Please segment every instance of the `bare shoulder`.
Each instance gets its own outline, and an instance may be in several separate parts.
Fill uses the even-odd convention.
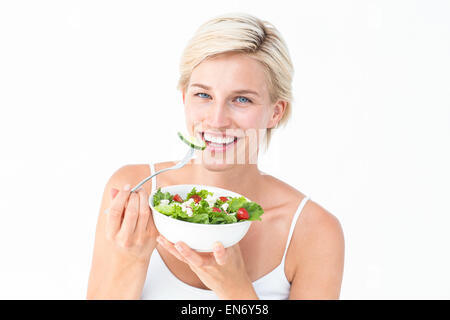
[[[344,246],[344,236],[341,224],[337,217],[328,210],[316,202],[312,199],[309,199],[304,206],[294,229],[291,245],[296,253],[299,260],[303,253],[305,255],[313,254],[317,255],[317,250],[319,250],[325,255],[342,251]]]
[[[149,165],[147,164],[128,164],[120,167],[113,173],[109,179],[107,184],[109,188],[122,189],[126,184],[130,184],[132,188],[133,187],[150,174]],[[144,186],[145,189],[148,193],[151,189],[151,181],[148,181]]]
[[[301,222],[297,223],[298,226],[303,225],[304,228],[295,228],[298,229],[304,229],[314,233],[327,231],[327,234],[332,233],[340,233],[341,229],[341,226],[338,220],[332,213],[311,199],[309,199],[302,211],[300,218]],[[266,175],[267,182],[271,189],[271,193],[275,193],[275,196],[280,195],[276,198],[282,199],[283,202],[290,202],[298,205],[300,202],[306,195],[289,184],[270,175]]]
[[[270,204],[265,207],[270,208],[274,208],[283,207],[289,211],[298,205],[305,195],[301,192],[292,186],[285,182],[271,175],[264,174],[264,183],[265,187],[264,194],[270,194]],[[265,208],[264,203],[262,199],[263,204],[261,205]],[[290,218],[289,216],[284,218]]]
[[[340,222],[336,216],[314,201],[310,199],[305,205],[297,222],[288,251],[286,259],[286,265],[290,280],[292,284],[290,299],[338,299],[343,276],[345,247],[343,230]]]
[[[305,206],[301,216],[301,221],[298,228],[301,233],[311,238],[318,237],[322,240],[327,239],[333,240],[338,240],[343,234],[341,225],[337,217],[330,212],[326,209],[314,201],[310,199]]]
[[[286,273],[290,281],[293,280],[295,276],[300,274],[307,275],[320,270],[329,275],[335,274],[334,283],[338,283],[341,276],[342,278],[344,253],[344,233],[340,222],[337,217],[328,210],[310,198],[304,206],[296,223],[286,257]],[[284,211],[292,214],[283,217],[285,221],[285,231],[290,225],[294,213],[300,203],[306,195],[292,186],[272,176],[266,177],[272,193],[278,198],[283,199],[281,206],[288,209]]]
[[[138,183],[154,172],[150,172],[150,168],[149,164],[128,164],[120,167],[112,174],[107,183],[107,188],[113,188],[120,189],[127,184],[130,184],[132,188],[138,184]],[[168,161],[164,162],[154,163],[158,170],[172,166],[175,164],[173,161]],[[146,192],[150,194],[152,186],[152,181],[148,180],[143,186]]]

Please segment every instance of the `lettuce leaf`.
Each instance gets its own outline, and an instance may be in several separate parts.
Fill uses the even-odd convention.
[[[210,208],[208,202],[204,200],[202,200],[196,205],[192,205],[193,213],[195,215],[199,214],[198,215],[206,213],[207,214],[213,213],[212,212],[212,208]]]
[[[158,204],[160,205],[155,206],[155,209],[159,212],[164,214],[168,216],[171,216],[175,211],[174,206],[170,205],[171,204],[166,205],[162,204]]]
[[[170,204],[166,205],[164,204],[160,204],[154,208],[161,213],[171,217],[175,219],[185,220],[189,218],[189,217],[186,212],[182,211],[182,207],[176,204]]]
[[[230,202],[230,200],[225,202],[221,200],[218,198],[215,203],[216,208],[217,207],[221,207],[224,203]]]
[[[190,217],[187,218],[186,221],[195,223],[208,224],[209,224],[209,217],[208,213],[203,213],[199,214],[194,214]]]
[[[187,200],[194,195],[198,195],[199,196],[203,199],[206,199],[208,195],[213,195],[213,193],[208,191],[204,189],[197,191],[195,187],[193,187],[193,189],[187,194],[186,199]]]
[[[161,193],[161,188],[158,188],[157,192],[154,194],[153,199],[153,205],[155,208],[160,204],[160,200],[166,199],[167,200],[172,201],[173,197],[169,192],[163,193],[162,191]]]
[[[264,212],[261,206],[258,204],[254,202],[247,202],[242,205],[243,209],[244,208],[248,211],[249,215],[249,221],[253,221],[257,220],[261,221],[261,217],[260,217]]]
[[[210,216],[211,220],[210,221],[211,224],[224,224],[233,223],[237,222],[237,219],[235,215],[231,215],[222,211],[220,212],[213,212]]]
[[[247,201],[245,197],[238,197],[234,198],[233,197],[230,201],[229,199],[229,206],[227,211],[230,212],[236,212],[239,208],[243,207],[244,203],[248,202]]]
[[[156,210],[175,219],[196,223],[207,224],[226,224],[239,222],[235,214],[229,214],[234,213],[240,208],[245,208],[249,214],[249,221],[261,220],[261,216],[264,212],[261,206],[254,202],[249,201],[244,197],[228,197],[229,200],[225,202],[218,199],[215,204],[215,206],[221,209],[221,212],[214,212],[205,199],[209,195],[213,195],[213,193],[203,189],[198,192],[195,187],[187,195],[186,200],[187,200],[194,195],[199,195],[202,199],[198,204],[191,204],[192,212],[192,216],[188,216],[186,212],[183,212],[181,205],[173,201],[173,196],[168,192],[165,193],[161,192],[161,188],[158,189],[153,198],[153,204]],[[171,202],[166,205],[159,202],[165,198]],[[228,207],[225,212],[221,206],[225,203],[228,203]]]

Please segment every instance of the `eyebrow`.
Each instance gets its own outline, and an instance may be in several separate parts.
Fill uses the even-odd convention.
[[[242,94],[252,94],[259,97],[259,94],[256,92],[251,90],[245,89],[241,90],[237,90],[233,91],[233,93]],[[198,87],[202,88],[206,90],[211,90],[212,88],[206,85],[201,84],[197,83],[194,83],[189,86],[191,87]]]

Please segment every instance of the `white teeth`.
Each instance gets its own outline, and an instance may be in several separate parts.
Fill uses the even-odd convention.
[[[209,133],[204,133],[204,137],[206,141],[221,144],[227,144],[233,142],[235,138],[233,137],[218,137],[208,134]]]

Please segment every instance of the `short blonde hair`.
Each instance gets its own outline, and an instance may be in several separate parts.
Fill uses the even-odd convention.
[[[292,81],[294,70],[287,46],[278,30],[272,24],[245,13],[228,13],[216,17],[202,24],[190,40],[182,53],[180,65],[180,76],[177,89],[183,91],[187,89],[192,71],[199,64],[205,59],[224,53],[233,52],[240,52],[245,53],[263,64],[268,84],[271,103],[281,100],[287,101],[287,105],[283,116],[276,127],[286,124],[291,115],[291,106],[293,101],[292,92]],[[267,129],[265,147],[267,151],[271,136],[271,128]]]

